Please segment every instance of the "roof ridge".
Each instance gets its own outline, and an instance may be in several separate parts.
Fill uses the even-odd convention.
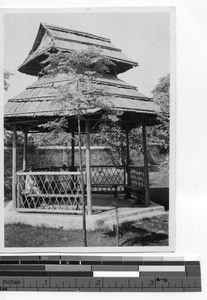
[[[46,23],[42,22],[40,23],[46,28],[55,30],[59,31],[63,31],[71,33],[76,33],[74,34],[81,35],[87,37],[94,38],[92,39],[97,39],[107,42],[111,43],[111,40],[107,38],[99,36],[85,32],[80,31],[71,29],[64,27],[62,27]]]

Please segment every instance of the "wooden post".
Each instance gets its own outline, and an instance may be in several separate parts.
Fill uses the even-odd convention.
[[[127,127],[126,129],[126,165],[127,181],[127,185],[131,185],[130,169],[129,167],[130,163],[130,158],[129,143],[129,131]]]
[[[24,132],[24,138],[23,153],[23,170],[26,171],[27,167],[27,133],[28,133],[26,129]]]
[[[125,179],[127,176],[127,181],[124,183],[130,186],[131,184],[130,168],[129,167],[130,163],[130,159],[129,142],[129,134],[128,125],[126,128],[126,164],[125,168],[126,174]],[[127,199],[131,198],[131,194],[129,189],[125,189],[125,199]]]
[[[80,167],[81,179],[82,193],[82,197],[83,215],[82,221],[83,227],[83,242],[85,247],[87,247],[87,237],[86,222],[85,205],[85,187],[83,173],[82,156],[82,146],[81,131],[80,116],[78,116],[78,127],[79,145],[79,151]]]
[[[16,208],[16,155],[17,141],[16,128],[16,124],[14,124],[13,127],[13,145],[12,162],[12,195],[13,207]]]
[[[145,124],[142,124],[142,132],[143,142],[144,166],[144,173],[145,191],[145,202],[146,206],[149,206],[150,204],[150,196],[149,179],[148,161],[147,149],[146,136],[146,128]]]
[[[71,134],[71,166],[74,167],[75,165],[75,135],[74,130]]]
[[[91,186],[91,174],[90,157],[90,139],[89,124],[89,120],[86,120],[85,124],[86,140],[86,166],[87,184],[87,205],[88,215],[92,215],[92,203]]]

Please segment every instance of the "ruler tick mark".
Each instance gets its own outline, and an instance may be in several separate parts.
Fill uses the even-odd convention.
[[[160,271],[155,275],[154,265],[162,265],[161,261],[159,264],[152,261],[152,271],[150,268],[150,260],[147,264],[149,268],[146,272],[140,273],[141,277],[137,277],[132,274],[134,278],[131,278],[124,273],[118,276],[110,277],[110,273],[95,279],[93,273],[95,268],[92,264],[93,259],[88,261],[83,260],[83,262],[77,257],[69,256],[61,258],[64,260],[57,259],[53,256],[40,256],[39,260],[28,257],[21,259],[8,258],[1,259],[0,255],[0,281],[3,286],[0,289],[17,290],[15,291],[28,290],[39,291],[52,289],[51,290],[60,291],[67,288],[72,291],[94,291],[92,290],[100,291],[109,290],[126,292],[127,291],[149,291],[153,292],[160,291],[165,292],[170,291],[193,292],[201,291],[201,281],[197,274],[193,275],[193,268],[196,268],[196,273],[200,265],[198,268],[190,266],[187,266],[185,275],[184,272],[173,271],[176,267],[176,260],[174,264],[169,264],[169,273],[168,271],[168,267],[165,267],[167,272]],[[68,264],[68,263],[74,267],[77,265],[81,265],[77,268],[81,268],[82,272],[80,275],[79,271],[74,277],[66,272],[62,272],[61,265],[60,267],[60,272],[51,274],[47,273],[46,270],[39,272],[45,267],[51,267],[52,264],[60,265]],[[100,271],[104,271],[107,267],[111,271],[117,271],[118,266],[113,270],[113,265],[117,265],[116,261],[103,259],[98,260],[99,258],[95,260],[95,264],[100,266]],[[86,275],[82,269],[83,265],[88,265],[89,271]],[[135,266],[132,270],[139,270],[139,266]],[[165,260],[163,265],[168,266],[168,261]],[[196,261],[190,265],[197,265]],[[131,264],[127,264],[127,271],[130,265]],[[4,267],[8,265],[8,270]],[[17,267],[15,271],[15,263]],[[180,266],[179,261],[177,266]],[[103,270],[101,269],[103,264]]]

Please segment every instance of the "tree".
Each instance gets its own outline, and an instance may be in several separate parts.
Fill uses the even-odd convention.
[[[9,78],[14,75],[13,74],[13,73],[10,72],[6,70],[4,70],[4,90],[7,91],[10,85],[8,82]]]
[[[9,131],[5,129],[4,130],[4,144],[8,146],[10,144],[12,144],[12,133]],[[4,90],[7,91],[10,85],[8,82],[8,81],[10,77],[10,76],[14,75],[12,73],[6,70],[4,70]]]
[[[170,127],[169,129],[170,123],[170,76],[169,74],[159,79],[159,82],[152,91],[154,102],[160,106],[161,110],[161,111],[158,115],[158,120],[160,121],[160,125],[153,127],[149,133],[149,139],[159,143],[161,144],[161,149],[164,153],[168,153],[169,151],[169,145]]]
[[[78,126],[79,147],[80,167],[82,187],[83,211],[84,246],[87,246],[85,212],[85,199],[84,186],[82,162],[82,152],[81,148],[82,144],[81,131],[81,121],[90,109],[98,109],[106,111],[104,121],[109,123],[116,121],[116,114],[113,110],[113,106],[110,100],[110,96],[105,89],[104,89],[96,82],[96,78],[104,77],[109,71],[109,67],[115,65],[110,60],[101,55],[101,51],[89,46],[88,49],[83,51],[74,51],[73,53],[63,52],[60,51],[53,54],[48,54],[49,56],[44,62],[45,66],[40,75],[43,76],[55,76],[58,74],[67,74],[69,81],[58,88],[57,99],[61,105],[60,116],[62,112],[68,111],[69,116],[75,116],[77,120]],[[53,133],[63,131],[68,125],[68,120],[66,115],[46,124],[45,127],[49,128]]]
[[[12,142],[13,134],[12,132],[5,129],[4,130],[4,145],[8,147],[11,146],[12,146]],[[4,90],[7,92],[10,86],[10,85],[8,81],[10,78],[10,77],[14,75],[14,74],[9,71],[5,70],[4,71]],[[18,133],[17,136],[17,146],[23,145],[24,141],[24,135],[22,133]],[[34,146],[34,141],[31,135],[29,135],[28,138],[28,145],[30,146]]]

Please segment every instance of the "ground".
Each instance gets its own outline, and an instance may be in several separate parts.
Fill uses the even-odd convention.
[[[38,227],[20,224],[9,224],[5,226],[5,247],[79,247],[83,246],[83,232],[79,230],[70,231],[66,230],[43,227]],[[147,218],[134,222],[125,223],[119,227],[119,246],[168,246],[168,213],[150,219]],[[87,241],[89,247],[103,247],[107,246],[110,247],[117,246],[117,231],[110,230],[104,229],[106,230],[87,231]]]

